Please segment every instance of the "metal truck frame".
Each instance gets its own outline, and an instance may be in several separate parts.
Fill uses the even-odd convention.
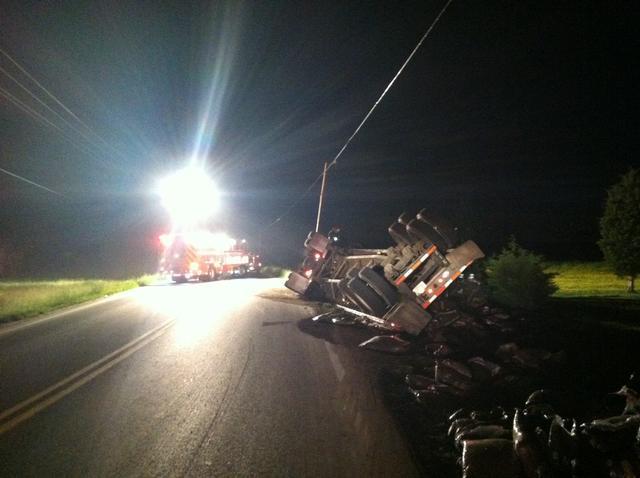
[[[386,249],[355,249],[341,246],[339,241],[312,231],[305,242],[306,256],[299,269],[291,273],[285,284],[288,288],[305,297],[332,302],[343,308],[356,312],[389,329],[408,332],[417,336],[431,320],[428,309],[475,260],[482,258],[484,254],[472,240],[458,244],[455,231],[428,217],[424,208],[415,217],[404,213],[387,229],[396,245]]]

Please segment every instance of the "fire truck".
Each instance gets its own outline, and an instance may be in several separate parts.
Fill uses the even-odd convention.
[[[179,283],[192,280],[207,281],[233,277],[244,277],[259,273],[262,265],[259,256],[249,251],[245,240],[238,241],[223,233],[198,230],[178,233],[163,234],[159,237],[163,248],[160,260],[160,273],[169,275],[172,281]]]

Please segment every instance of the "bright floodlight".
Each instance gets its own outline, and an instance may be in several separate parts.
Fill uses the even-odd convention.
[[[158,189],[163,206],[167,209],[175,225],[191,225],[207,219],[215,210],[218,204],[218,193],[214,183],[203,170],[193,167],[188,167],[160,181]]]

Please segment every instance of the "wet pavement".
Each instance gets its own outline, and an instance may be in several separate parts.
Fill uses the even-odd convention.
[[[353,345],[375,334],[353,327],[324,327],[308,322],[316,310],[315,305],[302,302],[281,287],[282,280],[248,279],[199,284],[146,287],[49,318],[0,329],[0,462],[3,476],[415,476],[419,473],[410,451],[379,390],[379,379],[364,352]]]

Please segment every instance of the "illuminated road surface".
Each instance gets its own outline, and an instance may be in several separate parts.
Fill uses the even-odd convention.
[[[333,344],[302,332],[297,323],[315,313],[313,308],[294,299],[277,280],[246,279],[211,283],[145,287],[46,319],[0,329],[0,476],[412,476],[417,474],[405,444],[375,390],[375,379],[363,372],[362,351]]]

